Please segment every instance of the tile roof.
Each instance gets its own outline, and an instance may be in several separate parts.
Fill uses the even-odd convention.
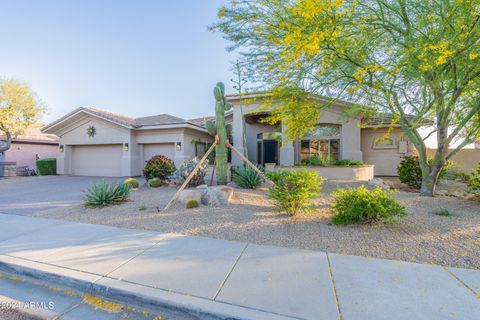
[[[123,125],[130,126],[136,128],[144,126],[164,125],[177,124],[184,124],[188,122],[184,119],[167,114],[162,114],[151,116],[134,118],[103,110],[95,108],[89,107],[79,108],[91,113],[112,121]]]
[[[205,117],[201,117],[188,120],[188,122],[198,126],[205,127],[206,127],[206,122],[210,120],[212,121],[215,120],[215,116],[203,116]],[[225,113],[225,123],[232,123],[233,121],[233,112],[231,111],[229,111]]]
[[[161,125],[172,124],[182,124],[188,122],[184,119],[180,118],[166,114],[161,114],[159,115],[149,116],[147,117],[135,118],[135,125],[138,126]]]
[[[15,142],[22,142],[27,143],[29,142],[36,143],[55,144],[59,142],[59,138],[56,135],[44,133],[41,132],[41,128],[44,124],[39,124],[37,125],[26,129],[23,134],[21,134],[12,139],[14,143]],[[4,136],[0,135],[0,140],[5,140]]]

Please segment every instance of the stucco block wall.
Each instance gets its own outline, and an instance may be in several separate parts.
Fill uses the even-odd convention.
[[[451,160],[454,162],[455,166],[464,171],[468,173],[477,166],[480,162],[480,149],[461,149],[457,154],[453,156]],[[435,153],[436,149],[427,149],[427,156],[433,157]]]
[[[17,167],[26,166],[32,168],[36,167],[35,161],[37,154],[40,159],[45,158],[55,158],[59,153],[59,149],[58,145],[40,144],[21,143],[17,143],[13,142],[10,149],[5,152],[5,161],[10,162],[16,162]]]

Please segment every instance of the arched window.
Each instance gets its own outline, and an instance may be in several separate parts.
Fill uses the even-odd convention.
[[[340,152],[341,125],[331,124],[319,124],[312,129],[310,134],[307,135],[302,138],[300,144],[300,160],[302,161],[312,156],[317,155],[328,160],[339,160]]]

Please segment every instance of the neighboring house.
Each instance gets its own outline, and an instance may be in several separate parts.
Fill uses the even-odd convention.
[[[59,152],[59,148],[58,137],[52,134],[42,133],[40,129],[42,125],[38,125],[38,126],[26,129],[22,135],[19,135],[13,139],[10,149],[4,152],[3,156],[0,154],[0,161],[11,162],[15,162],[18,169],[19,168],[24,167],[35,168],[35,160],[42,158],[47,158],[56,157]]]
[[[141,176],[145,162],[155,155],[164,155],[172,159],[178,167],[184,160],[204,155],[207,144],[214,141],[205,128],[205,121],[211,117],[186,120],[166,114],[137,118],[133,118],[93,108],[79,108],[43,128],[43,132],[57,135],[60,139],[60,154],[57,159],[57,173],[62,174],[93,176]]]
[[[270,125],[260,122],[266,113],[254,113],[259,107],[265,94],[248,94],[243,96],[243,110],[246,121],[246,136],[249,160],[257,164],[274,163],[279,165],[290,166],[316,154],[335,160],[341,159],[362,160],[367,163],[375,165],[375,175],[397,176],[397,167],[403,157],[412,153],[414,148],[400,128],[395,126],[387,138],[379,139],[386,134],[391,122],[389,118],[375,120],[368,125],[363,125],[361,117],[346,120],[344,116],[344,108],[348,108],[348,102],[337,102],[333,103],[324,98],[312,97],[322,104],[332,104],[328,108],[322,111],[320,122],[311,134],[296,140],[292,143],[280,143],[280,138],[282,134],[282,124]],[[243,130],[238,95],[228,95],[227,99],[234,106],[233,115],[233,144],[239,151],[243,152],[242,135]],[[232,155],[232,165],[238,165],[243,162],[236,155]]]

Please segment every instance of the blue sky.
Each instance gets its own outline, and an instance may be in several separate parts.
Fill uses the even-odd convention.
[[[140,116],[167,113],[186,118],[212,114],[214,109],[213,87],[217,81],[225,81],[228,93],[232,91],[230,80],[232,76],[230,62],[235,60],[234,54],[225,52],[226,41],[220,35],[207,30],[207,26],[214,22],[217,11],[224,1],[216,0],[91,0],[73,1],[0,0],[0,77],[14,78],[28,83],[48,106],[48,112],[42,121],[49,122],[80,106],[94,106],[127,115]]]

